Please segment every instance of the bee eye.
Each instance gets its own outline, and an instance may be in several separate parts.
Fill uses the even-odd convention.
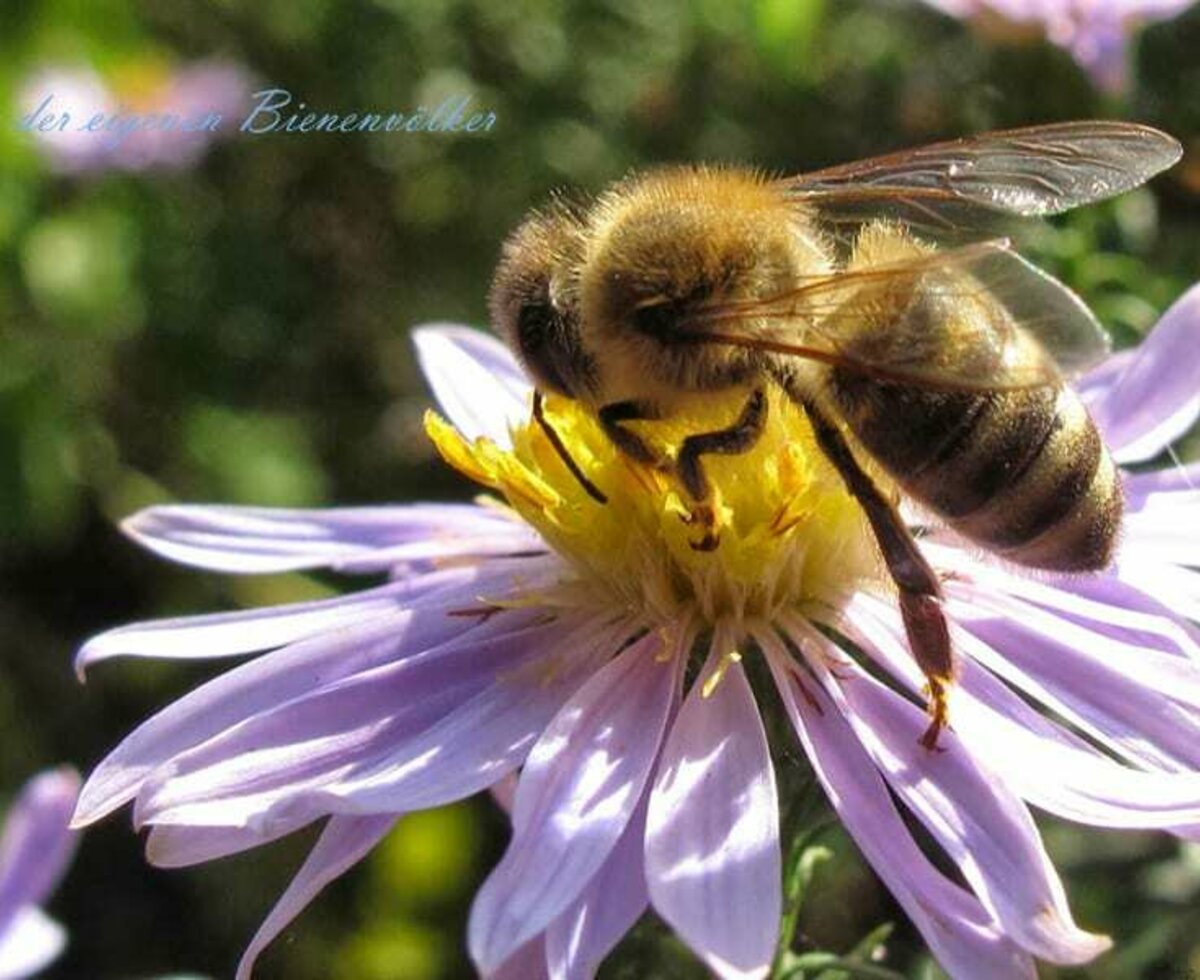
[[[657,299],[652,302],[639,304],[631,313],[632,324],[635,329],[651,337],[667,339],[680,332],[683,319],[696,311],[699,306],[710,298],[712,294],[711,284],[702,282],[694,285],[685,294]]]
[[[493,282],[489,303],[492,324],[523,364],[539,388],[572,397],[580,397],[594,382],[595,365],[582,343],[577,305],[570,284],[582,250],[582,230],[579,217],[565,208],[558,208],[535,214],[524,222],[506,243]]]
[[[660,338],[667,337],[675,331],[680,315],[680,304],[675,301],[667,301],[641,307],[633,311],[633,324],[636,330],[649,336]]]
[[[571,353],[563,343],[569,335],[563,315],[548,300],[543,302],[526,302],[521,305],[517,314],[515,336],[518,356],[542,386],[562,394],[571,394],[570,384],[560,367]]]

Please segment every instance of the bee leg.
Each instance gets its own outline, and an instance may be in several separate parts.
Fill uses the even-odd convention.
[[[841,475],[848,489],[863,509],[869,521],[889,572],[899,590],[899,604],[910,648],[917,663],[925,675],[928,688],[930,725],[919,741],[929,750],[936,749],[938,735],[948,722],[948,689],[954,675],[954,659],[947,623],[941,607],[941,590],[938,577],[923,556],[896,508],[860,467],[838,428],[812,402],[804,401],[803,405],[821,449]]]
[[[767,417],[768,403],[764,390],[760,388],[754,390],[745,404],[738,419],[728,428],[689,436],[683,440],[676,461],[676,469],[681,482],[695,504],[689,523],[699,523],[703,529],[703,535],[698,541],[692,542],[692,548],[701,551],[715,550],[719,543],[712,488],[700,460],[701,456],[707,454],[737,455],[749,451],[762,435]]]
[[[602,429],[617,449],[635,461],[656,469],[665,470],[670,469],[670,463],[641,437],[622,426],[623,422],[658,419],[662,417],[656,407],[649,403],[636,401],[623,401],[603,405],[597,413]]]
[[[533,417],[564,464],[587,494],[600,504],[607,504],[607,497],[583,472],[544,413],[544,396],[540,390],[534,390],[532,411]]]

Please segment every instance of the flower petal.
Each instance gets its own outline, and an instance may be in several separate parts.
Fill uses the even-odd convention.
[[[95,636],[78,651],[75,670],[81,675],[95,663],[123,655],[166,659],[204,659],[231,656],[275,648],[347,627],[386,614],[403,612],[416,598],[432,599],[439,590],[467,584],[477,577],[476,568],[455,568],[330,599],[286,604],[234,612],[163,619],[120,627]]]
[[[510,426],[529,420],[531,384],[506,346],[492,335],[471,328],[449,324],[431,324],[414,328],[412,335],[422,369],[439,404],[451,423],[468,439],[487,437],[504,449],[511,447]]]
[[[30,905],[20,909],[7,927],[0,930],[0,980],[23,980],[41,971],[58,957],[66,945],[66,931],[35,906]]]
[[[931,752],[919,742],[927,723],[922,711],[869,676],[851,660],[839,666],[838,677],[823,671],[822,682],[894,792],[915,814],[954,861],[982,903],[1012,939],[1039,958],[1066,965],[1087,962],[1111,946],[1108,938],[1083,932],[1073,922],[1060,880],[1044,850],[1038,831],[1022,801],[966,751],[952,730],[944,730],[939,737],[939,751]]]
[[[1200,504],[1200,461],[1182,465],[1175,465],[1142,472],[1124,474],[1124,486],[1128,511],[1138,511],[1157,499],[1173,500],[1175,494],[1183,494],[1182,503],[1188,507]]]
[[[551,924],[546,934],[546,958],[552,980],[578,980],[592,977],[602,961],[650,905],[644,869],[644,849],[646,814],[649,793],[645,793],[619,840],[598,872],[594,875],[571,908]]]
[[[513,625],[504,613],[481,625],[473,619],[447,615],[459,602],[470,601],[479,585],[474,582],[459,594],[450,593],[442,603],[389,615],[296,643],[238,666],[184,696],[141,725],[96,767],[82,790],[74,822],[78,825],[93,822],[132,799],[149,773],[177,755],[216,736],[248,718],[269,711],[289,701],[387,663],[397,663],[477,630],[498,631]]]
[[[309,856],[246,949],[237,967],[236,980],[249,980],[258,956],[316,896],[323,888],[359,861],[385,836],[395,823],[398,815],[367,817],[331,817]]]
[[[1126,514],[1122,528],[1123,539],[1118,561],[1134,558],[1144,558],[1163,563],[1194,567],[1200,567],[1200,522],[1194,518],[1200,506],[1197,500],[1186,500],[1190,493],[1156,495],[1158,499],[1141,510]],[[1200,492],[1196,496],[1200,501]]]
[[[1092,405],[1098,400],[1103,398],[1123,373],[1137,354],[1137,348],[1130,348],[1111,353],[1080,377],[1073,380],[1073,386],[1090,411]]]
[[[646,878],[653,906],[680,936],[722,979],[739,980],[765,977],[773,957],[781,909],[778,803],[769,751],[758,710],[740,662],[730,663],[708,698],[702,693],[727,651],[718,641],[703,673],[683,705],[669,735],[649,805],[646,840]]]
[[[256,827],[203,827],[164,825],[151,827],[144,846],[148,863],[160,868],[183,868],[237,854],[280,839],[304,827],[311,821],[302,816],[290,821],[278,821],[265,831]]]
[[[500,623],[485,623],[466,635],[408,657],[361,672],[272,706],[181,754],[149,776],[139,796],[134,819],[158,823],[205,824],[198,811],[219,807],[217,826],[247,826],[243,807],[265,805],[264,799],[279,792],[292,796],[305,787],[325,785],[371,754],[385,754],[423,732],[457,708],[497,685],[500,678],[515,671],[530,656],[529,649],[560,633],[549,626],[530,626],[530,613],[505,616]]]
[[[477,894],[470,917],[469,940],[472,957],[484,974],[491,971],[534,935],[543,932],[578,896],[605,861],[624,830],[647,782],[679,684],[680,657],[661,660],[662,639],[653,632],[627,648],[590,678],[553,719],[531,750],[520,778],[513,815],[514,836],[507,852]]]
[[[496,970],[483,975],[483,980],[548,980],[547,965],[544,939],[540,936],[525,944]]]
[[[320,798],[339,811],[362,812],[425,808],[445,804],[488,788],[525,760],[531,746],[562,706],[590,674],[637,631],[624,622],[598,629],[592,623],[561,623],[559,635],[530,646],[528,662],[488,690],[460,706],[411,742],[398,746],[387,757],[356,769],[347,777],[321,790]]]
[[[925,542],[923,547],[926,557],[937,567],[953,571],[959,580],[972,583],[974,587],[1028,601],[1074,623],[1103,633],[1124,643],[1200,660],[1200,643],[1193,629],[1166,604],[1121,580],[1115,574],[1077,575],[1034,578],[998,564],[985,563],[969,556],[960,549]]]
[[[1190,429],[1200,414],[1200,388],[1196,381],[1195,353],[1200,344],[1200,286],[1194,286],[1169,308],[1123,372],[1091,406],[1092,415],[1119,463],[1133,463],[1151,458]]]
[[[496,633],[482,628],[461,643],[455,641],[398,664],[391,664],[288,703],[244,723],[180,756],[148,778],[134,806],[137,823],[271,828],[275,823],[334,812],[362,814],[415,810],[446,803],[486,788],[522,761],[534,739],[571,692],[596,649],[585,641],[591,627],[574,622],[528,625],[539,613],[536,609],[509,613],[523,628]],[[613,639],[607,632],[599,647],[611,650]]]
[[[1115,569],[1116,576],[1124,583],[1133,588],[1153,595],[1182,616],[1200,623],[1200,571],[1176,566],[1157,561],[1153,556],[1134,554],[1122,556]]]
[[[814,770],[845,826],[869,862],[912,919],[942,967],[957,980],[1036,980],[1033,959],[1011,941],[975,897],[942,875],[921,852],[897,810],[883,780],[840,711],[815,682],[801,687],[786,652],[779,651],[768,660],[783,703]],[[771,649],[772,639],[764,636],[764,648]]]
[[[961,659],[952,703],[951,724],[969,750],[1027,801],[1061,817],[1096,826],[1185,830],[1200,821],[1200,773],[1151,772],[1130,768],[1095,750],[1087,742],[1038,713],[1011,689],[966,656]],[[851,637],[868,654],[915,693],[921,690],[924,680],[907,647],[899,617],[881,601],[856,599],[847,610],[856,625]],[[971,654],[978,639],[956,632],[955,640],[964,653]]]
[[[983,642],[973,649],[983,665],[1052,708],[1097,739],[1128,758],[1160,769],[1194,768],[1200,764],[1200,666],[1194,660],[1129,645],[1100,632],[1086,628],[1022,601],[956,581],[946,586],[947,611],[963,630]]]
[[[77,844],[77,835],[69,829],[69,821],[80,788],[80,776],[72,769],[65,767],[41,773],[26,784],[9,811],[0,843],[0,930],[23,906],[40,904],[51,892],[67,868]]]
[[[324,568],[357,573],[382,572],[404,562],[437,558],[512,554],[544,547],[530,529],[497,509],[473,505],[423,504],[417,505],[324,509],[287,509],[217,505],[164,505],[142,510],[122,523],[122,530],[145,548],[172,560],[197,567],[233,573],[252,574]]]

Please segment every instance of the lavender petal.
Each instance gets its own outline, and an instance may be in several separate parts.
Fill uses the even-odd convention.
[[[1124,474],[1124,486],[1128,511],[1138,511],[1160,494],[1170,499],[1176,494],[1183,494],[1182,501],[1186,506],[1194,506],[1200,503],[1200,461],[1182,465],[1176,465],[1148,471]]]
[[[482,974],[482,980],[548,980],[547,965],[544,940],[540,936],[528,942],[495,970]]]
[[[1032,958],[1009,939],[977,899],[941,874],[918,847],[899,814],[880,775],[838,708],[815,683],[803,686],[789,666],[790,656],[783,650],[768,658],[778,691],[806,753],[841,820],[869,862],[911,918],[942,967],[956,980],[1036,980],[1036,971]]]
[[[951,724],[969,750],[1028,802],[1066,819],[1097,826],[1186,830],[1200,819],[1200,773],[1151,772],[1130,768],[1095,750],[1087,742],[1042,715],[968,656],[961,659],[952,702]],[[852,635],[856,643],[914,694],[920,692],[925,681],[907,648],[899,617],[878,601],[856,602],[852,614],[857,628]],[[956,638],[969,656],[976,641],[960,635]]]
[[[574,904],[548,928],[546,935],[546,956],[551,980],[590,980],[602,961],[641,916],[649,904],[643,857],[648,794],[644,794],[642,800],[604,864],[588,883]]]
[[[1158,561],[1151,556],[1140,555],[1135,552],[1121,556],[1114,570],[1119,580],[1134,589],[1148,593],[1157,598],[1180,615],[1200,623],[1200,571],[1176,566]]]
[[[412,335],[422,369],[439,404],[451,423],[468,439],[488,438],[504,449],[511,446],[510,427],[529,421],[532,386],[505,345],[491,335],[466,327],[449,324],[432,324],[414,328]]]
[[[1112,572],[1094,575],[1044,576],[1037,578],[1014,572],[1002,566],[973,560],[958,549],[926,543],[923,550],[934,565],[956,572],[960,580],[970,582],[976,588],[1026,601],[1078,625],[1100,632],[1127,644],[1200,660],[1200,639],[1193,628],[1170,607],[1144,590],[1135,588]]]
[[[1169,308],[1123,372],[1091,407],[1092,413],[1117,461],[1123,463],[1139,462],[1153,457],[1190,429],[1200,414],[1200,391],[1195,378],[1195,352],[1200,343],[1200,286],[1194,286]]]
[[[589,675],[624,645],[633,629],[622,623],[597,629],[593,623],[572,621],[560,624],[558,633],[530,646],[528,661],[477,697],[461,705],[413,741],[398,747],[385,757],[355,768],[347,777],[323,788],[318,795],[330,807],[355,813],[436,806],[485,790],[523,763],[531,747],[553,717]]]
[[[181,698],[137,728],[94,770],[82,791],[75,819],[76,825],[93,822],[132,799],[149,773],[179,754],[205,742],[248,719],[292,700],[385,664],[400,662],[479,628],[496,630],[511,623],[506,614],[499,614],[486,624],[448,615],[456,606],[452,601],[381,618],[296,643],[234,668]],[[474,583],[460,596],[449,596],[469,602],[479,584]]]
[[[147,861],[156,867],[169,869],[187,867],[215,860],[250,850],[282,838],[304,827],[311,821],[303,817],[289,821],[279,820],[266,832],[254,827],[214,827],[165,825],[151,827],[146,840],[145,849]]]
[[[331,817],[309,856],[251,941],[238,964],[235,980],[250,980],[255,962],[260,954],[315,897],[328,884],[361,860],[387,833],[397,820],[395,815],[368,817]]]
[[[781,910],[778,802],[768,747],[756,705],[741,663],[732,663],[709,698],[701,692],[725,650],[715,652],[682,707],[669,734],[649,804],[646,839],[646,878],[653,906],[693,950],[723,979],[764,978],[772,960]]]
[[[679,683],[678,661],[659,661],[660,638],[651,633],[622,652],[588,680],[554,718],[531,750],[520,778],[513,815],[514,837],[507,851],[477,895],[471,912],[469,939],[472,956],[483,973],[495,968],[531,937],[544,931],[578,896],[604,862],[622,834],[646,785]]]
[[[1200,523],[1195,519],[1198,501],[1186,499],[1192,495],[1185,493],[1157,495],[1143,509],[1126,514],[1122,527],[1123,541],[1117,561],[1142,558],[1163,563],[1200,568]],[[1200,491],[1194,495],[1200,499]]]
[[[1044,850],[1038,831],[1024,803],[968,752],[951,729],[941,731],[938,752],[931,752],[919,743],[927,722],[920,709],[896,695],[849,660],[839,670],[838,678],[822,670],[822,683],[897,796],[912,810],[959,868],[987,910],[1014,941],[1039,958],[1064,965],[1088,962],[1111,945],[1107,938],[1080,931],[1072,919],[1059,878]]]
[[[321,509],[284,509],[222,505],[167,505],[148,508],[123,521],[122,530],[144,547],[171,560],[206,569],[244,574],[281,572],[324,567],[361,573],[384,571],[401,562],[444,556],[518,553],[543,545],[528,529],[499,510],[475,505],[422,504],[416,505]]]
[[[383,615],[404,612],[416,600],[427,598],[438,590],[464,585],[476,578],[476,570],[460,567],[329,599],[234,612],[163,619],[116,628],[92,638],[78,652],[75,669],[81,675],[92,665],[115,657],[130,656],[170,659],[202,659],[232,656],[276,648],[338,630]]]
[[[525,628],[503,633],[478,632],[461,643],[451,643],[400,664],[391,664],[294,701],[248,721],[173,760],[146,780],[135,804],[134,819],[138,823],[271,827],[277,822],[332,812],[362,814],[396,812],[444,804],[486,788],[521,762],[533,740],[573,690],[595,649],[573,643],[583,632],[575,622],[529,626],[538,610],[510,613]]]
[[[1200,763],[1200,665],[1189,659],[1135,647],[1018,600],[963,583],[947,583],[947,610],[963,631],[981,642],[974,649],[979,662],[1055,710],[1117,752],[1141,764],[1170,769],[1196,768]]]
[[[1109,355],[1073,382],[1073,386],[1089,409],[1098,400],[1103,398],[1137,355],[1136,347],[1108,354]]]

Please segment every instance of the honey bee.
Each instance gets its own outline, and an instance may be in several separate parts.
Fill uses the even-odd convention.
[[[670,168],[628,177],[585,206],[558,201],[528,217],[505,244],[489,298],[491,321],[535,381],[534,415],[573,474],[599,504],[607,499],[573,461],[542,412],[541,392],[554,392],[589,406],[615,447],[635,461],[673,473],[692,503],[699,551],[720,546],[703,456],[747,452],[764,429],[772,385],[804,410],[819,445],[864,511],[895,586],[910,648],[928,682],[931,723],[921,741],[932,749],[946,720],[946,695],[955,665],[937,577],[900,514],[896,496],[881,489],[860,463],[864,457],[893,479],[900,492],[973,544],[1029,568],[1071,572],[1102,570],[1113,554],[1124,506],[1118,472],[1082,401],[1064,379],[1107,352],[1107,337],[1087,307],[1068,288],[1019,257],[1006,239],[985,237],[980,219],[1054,214],[1127,191],[1179,160],[1180,146],[1170,135],[1123,122],[1075,122],[987,133],[781,179],[738,168]],[[670,417],[687,395],[719,389],[745,392],[740,414],[722,429],[687,435],[669,460],[626,425],[632,421]]]

